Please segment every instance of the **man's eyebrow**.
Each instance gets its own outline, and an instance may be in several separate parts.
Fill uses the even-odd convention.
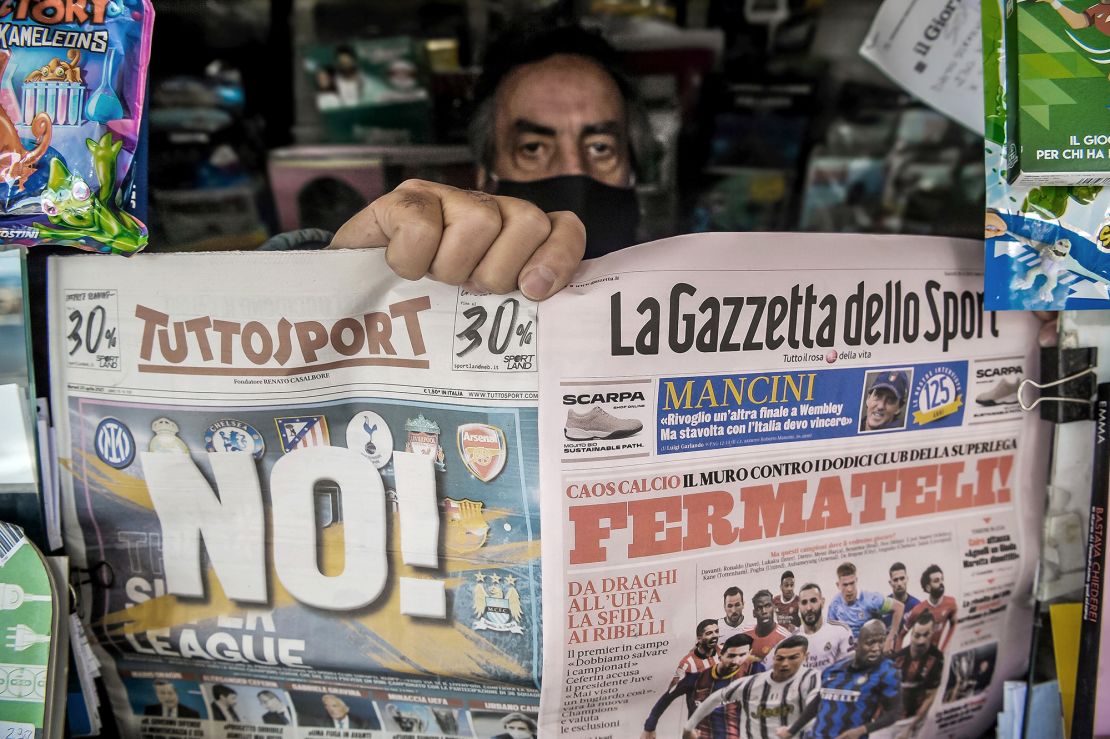
[[[514,123],[514,130],[518,133],[529,133],[553,137],[556,135],[555,129],[547,126],[542,125],[526,119],[517,119]]]
[[[622,135],[623,128],[619,122],[615,121],[607,121],[599,123],[588,124],[582,128],[581,136],[600,135],[611,135],[618,138]]]

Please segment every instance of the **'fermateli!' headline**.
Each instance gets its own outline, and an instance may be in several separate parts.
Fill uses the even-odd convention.
[[[666,555],[823,531],[881,525],[889,521],[1003,504],[1010,501],[1016,440],[1002,439],[986,442],[856,454],[830,458],[771,463],[634,480],[597,480],[567,485],[565,495],[577,502],[567,507],[570,565],[585,565]]]

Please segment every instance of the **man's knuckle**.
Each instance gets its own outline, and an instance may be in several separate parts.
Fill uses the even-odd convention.
[[[385,257],[387,265],[393,272],[404,279],[415,280],[423,276],[422,270],[413,263],[411,259],[407,259],[404,255],[400,254],[397,249],[387,249]]]
[[[516,275],[508,275],[501,271],[481,266],[479,266],[474,272],[472,277],[475,282],[484,288],[494,293],[499,294],[510,292],[516,288]]]

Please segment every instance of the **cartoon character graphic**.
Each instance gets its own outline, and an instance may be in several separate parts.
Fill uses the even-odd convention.
[[[121,199],[115,183],[116,164],[123,140],[113,141],[111,133],[106,133],[97,141],[86,139],[86,145],[92,155],[93,165],[99,184],[95,194],[79,173],[71,172],[60,159],[51,159],[48,182],[41,196],[42,210],[56,228],[42,224],[36,224],[39,239],[47,240],[93,240],[102,252],[131,253],[141,250],[149,240],[145,227],[140,221],[121,209],[117,201]]]
[[[0,107],[0,180],[10,186],[18,184],[18,190],[23,191],[30,177],[35,174],[38,162],[48,151],[52,136],[52,120],[48,113],[42,112],[34,116],[30,123],[31,132],[37,140],[32,149],[26,148],[14,124],[1,105]],[[10,51],[0,52],[0,76],[2,76],[10,58]]]
[[[1023,277],[1016,280],[1014,284],[1014,289],[1023,290],[1032,288],[1039,277],[1044,276],[1045,281],[1038,294],[1039,299],[1046,301],[1052,301],[1054,291],[1062,272],[1066,271],[1064,263],[1071,251],[1071,241],[1066,238],[1061,238],[1050,244],[1009,232],[1010,236],[1040,252],[1041,259],[1038,265],[1028,270]]]

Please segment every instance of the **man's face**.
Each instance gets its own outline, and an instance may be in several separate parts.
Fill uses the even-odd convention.
[[[804,624],[812,629],[816,627],[822,618],[823,612],[824,599],[818,590],[811,588],[802,590],[799,596],[799,614],[801,619]]]
[[[765,625],[771,622],[774,616],[772,602],[772,598],[766,595],[764,595],[753,599],[753,613],[758,625]]]
[[[881,630],[877,630],[864,634],[861,629],[860,637],[857,646],[857,658],[862,658],[862,664],[874,665],[878,663],[882,657],[885,635]]]
[[[571,55],[555,55],[546,59],[514,69],[500,84],[495,99],[495,142],[494,173],[503,180],[528,181],[564,175],[588,175],[606,184],[623,187],[630,184],[631,169],[626,118],[622,96],[614,80],[597,64],[585,58]]]
[[[944,584],[944,577],[942,572],[935,572],[930,575],[929,582],[929,594],[935,599],[942,597],[945,591]]]
[[[353,77],[357,75],[358,69],[357,62],[354,56],[348,53],[342,52],[336,58],[336,68],[338,73],[345,77]]]
[[[514,736],[532,736],[532,729],[523,721],[514,720],[503,726],[507,732]]]
[[[741,646],[739,647],[732,647],[721,654],[720,661],[721,669],[718,671],[726,674],[741,666],[748,657],[750,650],[750,646]]]
[[[931,624],[914,624],[911,633],[911,653],[915,656],[921,656],[926,652],[931,640],[933,631]]]
[[[237,694],[233,693],[229,693],[222,696],[219,700],[226,706],[230,707],[234,706],[237,702],[238,698]]]
[[[875,388],[870,391],[866,400],[866,427],[869,431],[885,428],[893,421],[900,411],[902,406],[895,394],[887,388]]]
[[[698,644],[701,648],[702,654],[709,653],[716,649],[719,636],[719,629],[718,625],[714,623],[707,626],[698,640]]]
[[[283,712],[284,707],[280,700],[277,697],[270,694],[259,694],[259,701],[267,711],[274,712]]]
[[[173,684],[160,684],[155,686],[155,694],[157,699],[160,704],[167,708],[173,708],[178,705],[179,699]]]
[[[804,661],[806,654],[806,649],[799,646],[790,648],[779,648],[774,652],[772,668],[772,676],[776,681],[781,682],[793,676]]]
[[[336,720],[341,719],[348,714],[349,710],[346,704],[340,699],[331,695],[326,695],[322,697],[322,702],[327,713],[331,718]]]
[[[784,600],[789,600],[793,597],[795,582],[793,577],[787,577],[782,579],[780,587],[782,595]]]
[[[842,576],[838,579],[838,588],[845,602],[850,605],[856,601],[858,592],[857,589],[857,576],[853,574]]]
[[[725,598],[724,602],[725,620],[729,625],[734,627],[740,623],[743,617],[743,613],[744,603],[742,595],[736,594]]]
[[[906,594],[907,588],[907,574],[905,570],[895,570],[890,573],[889,583],[892,589],[892,594],[900,599],[900,598]]]

